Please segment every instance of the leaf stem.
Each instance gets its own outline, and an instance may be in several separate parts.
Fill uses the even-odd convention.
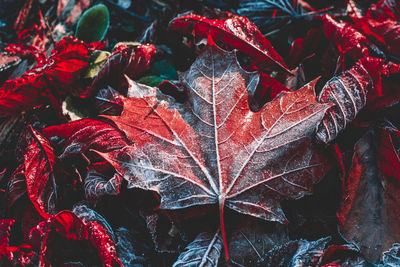
[[[224,213],[225,199],[225,195],[220,195],[219,198],[219,210],[220,224],[220,228],[223,241],[224,244],[225,258],[227,262],[228,264],[229,262],[229,254],[227,241],[226,236],[225,226],[224,219]]]

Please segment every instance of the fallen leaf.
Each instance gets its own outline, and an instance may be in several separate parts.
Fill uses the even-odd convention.
[[[107,230],[98,223],[94,221],[84,221],[73,212],[65,210],[58,213],[50,217],[45,221],[41,222],[37,227],[32,229],[30,235],[31,238],[39,238],[41,242],[40,257],[40,261],[39,266],[51,266],[52,264],[51,258],[53,247],[51,242],[54,242],[54,238],[49,238],[50,234],[56,233],[61,236],[69,240],[85,241],[88,242],[89,247],[85,249],[89,252],[91,248],[96,250],[105,267],[122,266],[116,254],[115,245],[113,241],[107,232]],[[58,254],[61,251],[57,251]]]
[[[186,87],[189,96],[186,104],[181,104],[158,100],[154,92],[136,92],[137,96],[123,99],[124,110],[121,116],[109,116],[134,144],[108,153],[99,153],[114,166],[117,171],[128,181],[129,186],[155,191],[161,195],[160,209],[179,209],[195,205],[210,204],[218,204],[220,209],[221,229],[224,238],[223,210],[226,206],[239,212],[267,220],[286,222],[285,217],[279,205],[280,200],[298,198],[312,191],[313,184],[321,179],[329,165],[326,160],[312,144],[311,137],[329,104],[320,104],[316,101],[313,89],[316,80],[295,92],[286,94],[267,104],[260,112],[255,113],[249,110],[248,93],[256,88],[258,81],[258,74],[244,71],[237,62],[234,52],[227,52],[209,44],[188,71],[181,75],[182,84]]]
[[[363,30],[366,35],[376,39],[381,42],[381,44],[388,53],[400,58],[400,40],[398,37],[400,34],[400,25],[398,21],[388,19],[381,21],[377,21],[365,17],[357,19],[353,18],[353,19],[362,30]]]
[[[189,244],[185,249],[185,251],[180,254],[177,260],[173,265],[173,267],[180,267],[201,266],[214,267],[218,266],[218,263],[222,250],[223,243],[219,231],[215,233],[202,233],[197,236],[194,241]]]
[[[400,241],[400,230],[399,226],[400,218],[397,213],[396,207],[399,200],[400,184],[400,161],[397,153],[393,146],[392,134],[397,134],[388,129],[376,129],[378,130],[368,132],[356,143],[352,163],[344,184],[343,200],[338,215],[340,233],[350,242],[355,243],[365,257],[372,262],[379,263],[382,253],[387,250],[395,243]]]
[[[279,54],[275,50],[270,43],[262,34],[258,29],[248,18],[232,14],[227,12],[226,15],[227,18],[221,19],[208,19],[199,15],[191,14],[175,18],[169,23],[169,28],[183,33],[190,34],[192,33],[197,36],[204,38],[211,36],[216,43],[221,43],[225,46],[228,45],[243,52],[252,58],[260,69],[271,70],[278,70],[290,73],[290,71]]]
[[[29,199],[43,218],[48,219],[52,214],[56,214],[56,208],[57,190],[56,181],[54,176],[55,156],[48,140],[47,140],[35,130],[29,126],[26,137],[27,147],[25,155],[24,165],[24,169],[26,180],[26,187]]]
[[[379,102],[385,102],[387,107],[392,102],[399,101],[399,96],[395,97],[394,93],[397,87],[388,88],[382,86],[382,77],[398,72],[396,64],[387,63],[383,60],[378,58],[367,57],[359,60],[355,66],[339,75],[332,78],[327,82],[318,97],[318,101],[322,103],[334,103],[335,105],[328,110],[323,120],[319,126],[317,132],[317,138],[326,143],[334,140],[339,133],[345,129],[347,124],[354,120],[359,112],[367,104],[371,103],[372,106],[379,107]],[[389,99],[392,101],[387,101]]]
[[[43,129],[43,135],[47,138],[55,141],[57,147],[60,147],[61,152],[58,157],[62,158],[66,158],[83,153],[90,149],[96,149],[94,150],[105,152],[123,147],[129,143],[124,133],[120,130],[110,121],[102,119],[83,119],[75,121],[69,123],[52,126]]]
[[[151,44],[143,44],[135,47],[123,45],[118,46],[118,47],[102,66],[98,73],[97,77],[92,81],[91,88],[92,91],[104,88],[108,85],[117,90],[124,91],[126,83],[124,75],[126,75],[132,79],[137,79],[150,68],[150,65],[156,52],[156,47]]]
[[[57,93],[63,96],[67,94],[74,94],[83,97],[87,95],[86,90],[74,85],[82,72],[88,65],[88,59],[91,52],[96,49],[101,48],[102,44],[96,43],[86,44],[71,37],[66,37],[59,42],[55,46],[50,57],[40,64],[37,65],[23,74],[20,78],[7,80],[3,85],[0,91],[0,117],[8,116],[32,109],[34,107],[50,102],[50,99],[53,94],[50,90],[57,90]]]
[[[123,178],[120,175],[116,174],[108,180],[102,173],[97,172],[95,169],[89,169],[86,176],[84,183],[85,188],[85,195],[88,200],[96,200],[100,199],[103,195],[118,195],[120,191],[120,186]]]
[[[264,256],[260,266],[274,266],[278,267],[293,266],[319,266],[318,264],[323,253],[327,245],[331,238],[327,237],[314,241],[300,240],[296,240],[290,241],[285,244],[281,246],[276,247],[267,252]]]
[[[364,35],[358,31],[348,23],[343,21],[339,22],[335,21],[332,17],[326,14],[322,18],[324,25],[323,29],[325,36],[335,44],[340,53],[344,55],[348,55],[355,60],[357,60],[365,56],[369,56],[368,47],[370,43]]]

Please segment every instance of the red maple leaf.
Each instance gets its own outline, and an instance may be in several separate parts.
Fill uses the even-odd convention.
[[[329,165],[327,160],[312,143],[311,139],[317,126],[330,104],[321,104],[316,101],[313,90],[316,80],[295,92],[288,93],[267,104],[260,112],[252,112],[249,108],[249,96],[256,88],[259,78],[258,74],[244,71],[238,63],[234,52],[227,52],[209,44],[187,72],[181,75],[181,82],[187,88],[188,100],[185,104],[175,103],[170,97],[163,100],[156,96],[156,89],[137,90],[134,97],[123,99],[124,109],[121,116],[109,116],[134,144],[108,153],[101,153],[128,182],[130,186],[158,192],[161,197],[160,207],[164,209],[179,209],[195,205],[210,204],[218,204],[220,210],[221,230],[226,249],[226,240],[223,217],[224,206],[228,207],[239,212],[267,220],[285,222],[286,219],[278,203],[284,199],[298,198],[312,191],[313,184],[321,179]]]

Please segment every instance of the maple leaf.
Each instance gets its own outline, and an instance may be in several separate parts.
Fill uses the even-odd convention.
[[[256,65],[261,69],[278,70],[291,73],[281,57],[274,49],[269,41],[249,19],[245,17],[232,14],[228,12],[223,12],[224,19],[210,19],[195,14],[191,14],[173,19],[169,25],[170,29],[179,31],[188,34],[192,33],[197,36],[206,38],[210,35],[215,42],[230,46],[239,50],[250,56],[254,60]]]
[[[108,116],[135,144],[107,153],[101,153],[128,182],[130,186],[157,191],[161,197],[160,207],[164,209],[179,209],[195,205],[219,203],[222,235],[226,244],[223,217],[223,211],[226,206],[239,212],[267,220],[286,222],[285,217],[279,205],[279,200],[297,198],[312,191],[312,185],[320,179],[328,166],[327,161],[312,144],[311,137],[329,104],[320,104],[316,101],[313,90],[316,80],[295,92],[286,94],[265,106],[260,112],[255,113],[249,110],[248,94],[256,88],[258,81],[258,74],[244,71],[239,65],[233,52],[226,52],[213,45],[208,45],[188,71],[181,76],[181,81],[188,91],[188,100],[186,104],[170,103],[157,99],[155,90],[137,91],[137,97],[123,99],[124,110],[121,116]]]

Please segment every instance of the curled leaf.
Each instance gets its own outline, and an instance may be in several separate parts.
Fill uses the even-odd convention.
[[[134,47],[128,47],[124,45],[120,45],[118,49],[112,54],[102,66],[96,78],[92,81],[91,90],[96,90],[104,88],[108,85],[117,90],[123,91],[126,90],[127,83],[123,75],[126,75],[132,79],[137,79],[150,68],[150,65],[156,52],[156,47],[151,44],[145,44]]]
[[[85,194],[87,199],[92,200],[96,200],[100,198],[105,195],[118,195],[120,190],[120,186],[123,178],[120,175],[116,174],[108,180],[100,173],[93,169],[88,171],[84,184],[85,184]]]
[[[116,254],[115,245],[108,233],[107,230],[98,223],[94,221],[90,221],[86,222],[84,221],[74,213],[70,211],[62,211],[57,214],[49,217],[47,221],[42,222],[30,232],[31,239],[36,237],[40,239],[41,245],[40,266],[52,266],[52,260],[50,256],[54,253],[52,243],[55,241],[54,238],[48,238],[51,234],[55,233],[69,240],[85,241],[82,244],[89,244],[89,248],[85,250],[92,249],[96,250],[105,267],[123,266],[122,265]]]
[[[368,102],[372,103],[382,96],[386,94],[390,95],[390,91],[388,92],[382,89],[381,76],[387,75],[394,70],[395,66],[382,60],[377,58],[368,57],[359,60],[355,66],[338,76],[334,77],[327,82],[319,95],[318,101],[324,103],[334,103],[335,105],[328,110],[323,120],[319,126],[317,132],[317,138],[325,143],[332,141],[346,126],[350,122],[355,119],[356,116],[360,111]]]

